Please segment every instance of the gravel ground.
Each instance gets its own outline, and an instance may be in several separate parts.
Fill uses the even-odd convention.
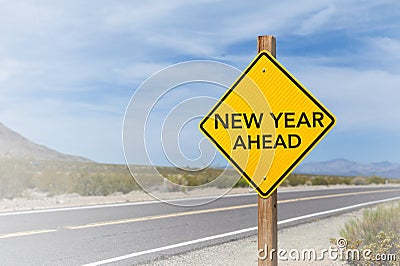
[[[287,261],[279,260],[277,265],[299,265],[303,266],[310,265],[347,265],[342,261],[332,261],[326,253],[325,260],[313,261],[306,261],[292,260],[288,253],[293,249],[301,251],[305,249],[314,249],[318,257],[322,250],[335,246],[330,243],[331,238],[340,238],[339,231],[348,219],[362,215],[363,210],[359,210],[352,212],[299,225],[283,229],[278,231],[278,247],[287,251]],[[171,257],[149,262],[142,265],[149,266],[154,265],[158,266],[181,265],[190,265],[194,266],[207,265],[257,265],[257,235],[218,245],[207,247]]]
[[[28,210],[52,208],[82,206],[108,204],[147,201],[151,201],[156,199],[140,190],[131,192],[126,194],[116,193],[106,196],[81,196],[77,194],[70,194],[58,195],[50,197],[43,193],[33,190],[29,190],[24,193],[25,197],[23,198],[5,199],[0,200],[0,212]],[[164,196],[168,199],[197,197],[213,195],[221,195],[225,193],[227,189],[208,188],[206,189],[201,189],[195,190],[189,195],[182,192],[165,192]],[[234,188],[228,194],[250,193],[248,188]]]

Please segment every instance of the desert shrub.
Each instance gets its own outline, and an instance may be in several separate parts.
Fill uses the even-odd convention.
[[[398,219],[400,216],[400,204],[393,204],[388,207],[380,206],[373,210],[368,209],[363,212],[363,216],[358,219],[353,219],[346,223],[344,228],[340,232],[342,236],[351,239],[360,238],[367,242],[372,242],[376,240],[376,236],[382,231],[388,232],[392,231],[400,233],[400,219]]]
[[[20,178],[14,178],[6,173],[2,173],[0,177],[0,198],[12,199],[12,198],[21,196],[21,194],[24,190],[26,188],[30,188],[29,184],[30,182],[28,177],[24,175]]]
[[[326,178],[321,176],[318,176],[314,177],[311,181],[313,186],[314,185],[328,185],[328,182]]]
[[[24,190],[34,189],[49,196],[67,193],[77,193],[83,196],[104,195],[112,194],[117,192],[126,193],[139,188],[125,165],[92,163],[93,162],[73,162],[41,161],[6,159],[0,159],[0,198],[12,198],[21,196]],[[229,188],[232,184],[232,180],[238,180],[234,187],[248,187],[247,181],[240,177],[234,169],[209,168],[199,171],[187,171],[173,167],[156,167],[162,176],[177,184],[188,186],[187,190],[210,182],[217,188]],[[349,177],[323,176],[317,176],[301,174],[291,174],[282,184],[282,186],[291,186],[323,184],[332,185],[338,183],[350,184],[385,183],[385,179],[377,177],[364,178],[360,177],[355,178]],[[158,184],[159,176],[154,175],[152,166],[131,166],[135,175],[143,177],[141,182],[148,182],[149,185]],[[217,179],[223,171],[227,178]],[[165,189],[158,186],[153,189]],[[171,186],[174,190],[178,186]],[[397,180],[390,180],[391,183]]]
[[[366,185],[367,183],[366,178],[362,177],[356,177],[352,180],[352,184],[355,185]]]
[[[341,236],[347,240],[347,249],[355,249],[362,250],[369,249],[373,252],[370,257],[372,258],[377,254],[400,254],[400,218],[400,203],[396,204],[392,204],[389,206],[380,206],[373,210],[368,209],[364,211],[362,217],[353,219],[347,222],[340,231]],[[398,265],[399,261],[387,261],[382,264],[377,261],[354,261],[350,258],[348,262],[351,265]]]
[[[0,198],[4,198],[11,199],[20,196],[23,191],[28,188],[32,188],[32,182],[31,177],[28,172],[23,170],[27,168],[31,168],[31,165],[27,163],[24,163],[24,167],[20,167],[20,165],[14,160],[7,159],[0,162]]]
[[[249,184],[242,176],[235,185],[235,187],[248,187],[249,185]]]
[[[0,160],[0,198],[12,198],[20,196],[22,192],[28,189],[35,189],[49,195],[55,195],[67,193],[78,193],[85,196],[90,195],[106,195],[118,192],[127,193],[138,188],[125,165],[116,165],[92,163],[68,162],[39,161],[19,160],[9,160]]]
[[[121,176],[109,176],[102,174],[99,173],[95,174],[81,175],[74,178],[72,184],[72,188],[67,192],[72,193],[77,193],[83,196],[106,196],[118,192],[127,193],[136,188],[132,180],[129,178]]]
[[[342,177],[341,180],[341,184],[350,185],[352,184],[354,178],[350,177]]]
[[[328,176],[325,178],[327,182],[327,185],[332,185],[343,184],[344,182],[344,177],[334,176]]]
[[[292,174],[285,180],[287,185],[292,186],[294,186],[305,185],[308,180],[309,180],[309,176],[296,174]]]
[[[191,169],[187,170],[181,169],[174,167],[157,167],[157,171],[164,177],[170,181],[176,184],[188,186],[198,186],[206,184],[216,179],[223,173],[224,169],[214,168],[207,168],[202,170],[196,171],[196,169]],[[233,170],[227,170],[228,172]]]
[[[367,183],[370,184],[384,184],[386,183],[386,179],[380,177],[374,176],[370,176],[372,177],[368,177],[366,180]]]

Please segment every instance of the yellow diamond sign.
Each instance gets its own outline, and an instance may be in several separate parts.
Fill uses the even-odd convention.
[[[203,119],[200,123],[200,130],[215,144],[218,149],[255,189],[262,197],[266,198],[273,192],[316,145],[335,125],[335,116],[323,105],[267,51],[261,51],[237,80]]]

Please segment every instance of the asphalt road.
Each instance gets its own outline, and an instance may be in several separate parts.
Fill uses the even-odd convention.
[[[239,238],[257,233],[257,195],[251,193],[225,197],[206,205],[194,207],[178,207],[159,202],[147,202],[71,208],[5,213],[0,214],[0,265],[80,265],[84,264],[99,265],[105,264],[114,265],[131,265],[157,258]],[[400,187],[381,187],[331,189],[278,192],[278,223],[280,227],[288,226],[386,201],[400,199]],[[195,203],[196,199],[186,200],[186,203]]]

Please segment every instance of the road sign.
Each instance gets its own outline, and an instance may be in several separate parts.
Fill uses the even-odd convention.
[[[218,149],[228,160],[245,178],[262,197],[266,198],[273,192],[316,145],[335,125],[335,118],[328,110],[267,51],[261,51],[232,86],[222,97],[200,123],[200,130],[215,144]]]

